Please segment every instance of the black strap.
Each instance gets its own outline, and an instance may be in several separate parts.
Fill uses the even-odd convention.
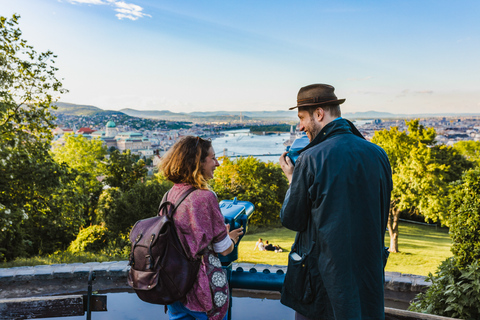
[[[173,224],[173,228],[176,232],[175,222],[174,224],[173,216],[176,211],[177,208],[189,194],[193,192],[193,191],[197,189],[193,187],[184,192],[179,198],[171,211],[171,216],[169,217]],[[168,194],[168,193],[171,189],[170,190],[166,192],[161,202],[158,214],[159,215],[162,208],[162,205],[167,202]],[[189,256],[189,254],[180,238],[179,241],[183,249],[183,251],[187,256],[188,258],[192,260],[197,260]]]
[[[169,218],[173,218],[173,215],[178,207],[189,194],[195,190],[197,189],[193,187],[184,192],[179,198],[175,204],[172,211],[171,212],[171,217]],[[158,210],[158,215],[160,215],[161,210],[162,206],[166,201],[167,203],[168,194],[171,190],[171,189],[167,191],[163,197]]]

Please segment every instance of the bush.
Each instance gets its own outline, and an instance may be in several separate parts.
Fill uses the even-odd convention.
[[[136,221],[154,216],[156,215],[160,203],[165,192],[169,190],[171,184],[167,183],[161,183],[153,180],[146,183],[136,183],[130,190],[123,192],[118,188],[111,188],[104,191],[101,195],[97,209],[97,216],[100,222],[104,222],[114,239],[117,239],[120,235],[129,233]]]
[[[466,266],[475,261],[480,260],[480,168],[467,171],[463,176],[462,181],[455,186],[451,196],[451,206],[449,211],[453,213],[450,220],[450,232],[453,243],[452,246],[452,251],[460,267]]]
[[[435,276],[430,274],[427,280],[433,282],[426,292],[417,296],[416,301],[412,303],[410,310],[414,311],[464,319],[480,319],[480,213],[480,168],[470,170],[463,174],[462,181],[454,183],[452,190],[450,206],[447,211],[451,213],[449,222],[451,238],[453,242],[452,249],[453,257],[448,259],[441,264]]]
[[[104,248],[105,248],[108,241],[108,229],[103,225],[93,225],[81,230],[78,234],[76,239],[71,243],[67,250],[72,253],[89,252],[100,252]]]
[[[469,265],[463,270],[460,269],[457,262],[453,256],[442,263],[439,267],[436,275],[429,274],[426,280],[432,283],[428,290],[424,293],[419,294],[408,310],[412,311],[426,313],[449,317],[464,319],[480,319],[480,265],[477,261]]]
[[[275,225],[279,220],[279,214],[288,186],[288,182],[279,165],[271,162],[265,163],[256,158],[250,156],[245,158],[241,157],[233,161],[228,158],[223,159],[222,165],[216,169],[212,185],[213,190],[216,192],[219,200],[232,199],[236,196],[238,200],[252,202],[255,207],[255,212],[250,220],[250,224],[260,226]]]

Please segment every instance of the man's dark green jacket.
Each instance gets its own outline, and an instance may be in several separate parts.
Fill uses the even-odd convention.
[[[392,186],[391,168],[385,151],[378,146],[365,140],[354,126],[346,119],[338,119],[327,124],[309,145],[303,149],[296,162],[291,184],[281,210],[280,217],[284,226],[297,232],[296,241],[289,256],[289,263],[282,293],[281,302],[308,317],[314,319],[384,319],[384,238],[389,209]]]

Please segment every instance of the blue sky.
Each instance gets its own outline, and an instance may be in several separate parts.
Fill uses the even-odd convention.
[[[57,56],[58,76],[64,79],[64,86],[71,91],[60,99],[64,102],[93,105],[103,109],[118,110],[124,108],[181,112],[227,110],[284,110],[296,104],[296,96],[300,87],[314,83],[327,83],[335,86],[337,97],[347,99],[342,106],[343,113],[374,110],[398,113],[480,112],[480,1],[446,1],[440,0],[316,1],[218,1],[188,0],[184,1],[130,0],[0,0],[0,15],[7,16],[17,13],[21,15],[20,24],[25,39],[39,51],[52,50]]]

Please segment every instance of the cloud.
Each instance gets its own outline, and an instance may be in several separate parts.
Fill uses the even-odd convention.
[[[72,4],[87,4],[102,5],[109,4],[101,0],[68,0],[66,1]]]
[[[106,5],[113,6],[115,11],[117,12],[116,17],[121,20],[124,19],[129,19],[134,21],[140,18],[145,17],[150,17],[152,16],[143,12],[143,8],[135,4],[131,3],[127,3],[123,1],[111,0],[68,0],[66,1],[72,4],[79,4],[102,5]]]
[[[117,8],[114,10],[117,12],[116,17],[120,19],[120,20],[124,18],[136,21],[137,19],[146,16],[152,17],[151,16],[142,12],[143,8],[137,5],[133,4],[129,4],[122,1],[117,1],[113,3]]]
[[[413,91],[408,90],[410,89],[406,89],[402,91],[396,96],[399,97],[404,97],[412,95],[417,95],[415,96],[424,95],[429,95],[433,94],[433,90],[429,90]]]
[[[421,91],[415,91],[414,94],[421,95],[428,95],[433,94],[433,91],[431,90],[425,90]]]

